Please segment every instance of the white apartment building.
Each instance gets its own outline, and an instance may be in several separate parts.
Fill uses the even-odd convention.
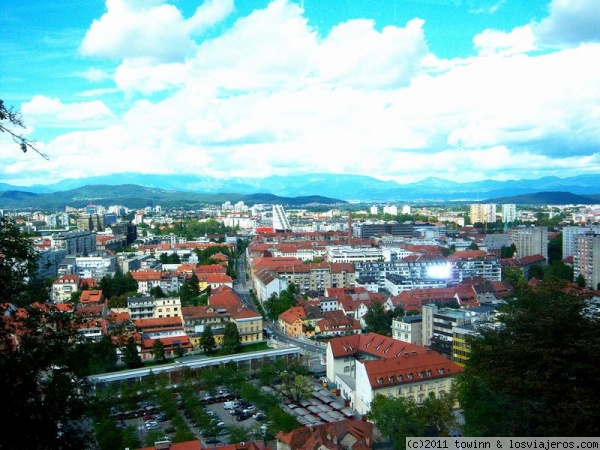
[[[361,247],[339,246],[327,246],[327,262],[342,263],[369,262],[382,261],[384,258],[382,249],[377,247]]]
[[[516,205],[514,204],[503,204],[502,207],[502,219],[503,223],[510,223],[515,221],[517,217]]]
[[[418,345],[422,345],[422,316],[420,315],[415,315],[405,316],[401,318],[394,318],[392,321],[392,336],[394,339],[409,343]]]
[[[179,297],[157,298],[146,296],[144,297],[131,297],[127,299],[127,307],[132,321],[142,319],[154,318],[177,317],[183,318],[181,307],[181,302]]]
[[[577,250],[577,238],[590,232],[600,234],[600,226],[566,226],[562,228],[562,255],[563,259],[575,255]]]
[[[398,210],[397,206],[393,205],[387,205],[383,207],[383,213],[395,216],[398,215]]]
[[[580,275],[584,277],[588,288],[595,290],[600,289],[600,233],[587,232],[586,234],[577,236],[577,248],[574,257],[574,278],[577,279]]]

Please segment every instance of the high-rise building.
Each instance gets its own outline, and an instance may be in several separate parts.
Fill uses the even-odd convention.
[[[273,219],[273,229],[276,231],[283,232],[283,231],[287,232],[291,231],[291,225],[288,218],[282,205],[273,205],[272,211]]]
[[[378,213],[378,207],[374,205],[370,207],[370,214],[375,215],[379,214]]]
[[[470,219],[472,224],[479,223],[496,223],[496,204],[470,204]]]
[[[600,289],[600,233],[589,232],[576,237],[577,247],[574,255],[574,278],[576,279],[580,276],[584,276],[587,287],[594,290]]]
[[[516,252],[515,257],[521,257],[540,254],[547,258],[548,256],[548,227],[543,227],[519,226],[520,227],[509,229],[509,240],[511,244],[515,244],[516,248]]]
[[[562,228],[562,255],[563,259],[575,255],[577,247],[577,238],[580,236],[590,232],[593,232],[600,235],[600,226],[594,226],[590,227],[582,226],[567,226]]]
[[[516,206],[515,204],[503,204],[502,207],[502,222],[505,223],[510,223],[515,221],[517,217]]]

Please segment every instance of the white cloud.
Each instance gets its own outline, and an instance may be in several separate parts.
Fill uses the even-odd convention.
[[[152,173],[189,173],[222,176],[264,176],[297,172],[358,172],[387,179],[417,179],[434,176],[462,181],[486,178],[504,179],[547,174],[559,168],[564,175],[600,170],[600,65],[600,44],[591,43],[538,54],[535,50],[536,24],[525,25],[508,32],[486,30],[473,39],[479,54],[470,58],[443,60],[430,53],[426,41],[427,24],[416,18],[402,27],[375,28],[371,21],[355,20],[339,24],[323,36],[310,26],[301,8],[291,1],[279,0],[238,20],[219,34],[196,43],[192,34],[227,14],[228,2],[204,2],[192,19],[184,19],[174,6],[158,2],[108,0],[108,12],[92,26],[85,40],[98,44],[97,55],[113,55],[120,60],[113,77],[119,90],[125,93],[118,122],[104,102],[64,103],[56,97],[36,96],[21,109],[33,125],[49,123],[57,127],[96,124],[98,130],[67,133],[49,142],[45,149],[53,160],[35,165],[51,180],[64,176],[77,177],[117,172],[128,166]],[[146,19],[149,31],[166,22],[181,27],[169,37],[192,45],[184,59],[172,61],[143,48],[122,51],[128,34],[136,35]],[[131,17],[106,43],[98,42],[109,24]],[[16,161],[5,172],[18,169],[24,162]],[[90,72],[90,80],[103,74]],[[156,10],[166,13],[159,21]]]
[[[549,7],[549,16],[545,18],[535,25],[534,31],[542,44],[550,46],[556,45],[563,46],[572,46],[587,42],[600,42],[600,6],[597,0],[552,0]]]
[[[495,30],[487,29],[475,36],[473,40],[475,47],[480,55],[484,56],[492,54],[499,54],[509,56],[514,54],[530,52],[536,49],[535,36],[530,25],[523,26],[514,28],[511,32],[506,32]]]
[[[50,116],[60,120],[72,122],[111,118],[113,114],[105,104],[100,101],[96,101],[76,103],[64,104],[58,99],[39,95],[34,97],[31,101],[22,104],[22,112],[28,116],[33,118],[38,117]]]
[[[219,22],[233,10],[232,0],[208,0],[200,6],[191,18],[185,19],[175,6],[158,1],[151,2],[124,0],[106,0],[107,12],[99,19],[93,22],[82,43],[80,50],[85,55],[118,59],[143,58],[158,62],[172,62],[181,61],[193,52],[196,46],[192,36]]]

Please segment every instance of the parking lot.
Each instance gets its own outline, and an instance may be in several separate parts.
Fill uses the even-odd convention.
[[[253,431],[253,436],[260,440],[266,429],[267,417],[253,405],[230,395],[210,396],[201,394],[200,398],[203,404],[203,410],[212,420],[216,427],[209,427],[205,430],[186,415],[184,410],[182,415],[190,429],[204,445],[225,444],[229,443],[229,428],[233,426],[247,428]],[[133,426],[139,434],[142,442],[151,431],[163,438],[172,439],[174,435],[172,422],[156,409],[138,417],[131,417],[117,418],[117,426]],[[231,402],[236,401],[235,408]],[[257,418],[252,416],[258,414]]]

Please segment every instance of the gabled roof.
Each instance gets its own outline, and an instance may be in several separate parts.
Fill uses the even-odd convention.
[[[279,432],[276,436],[277,440],[289,446],[290,450],[315,450],[325,448],[329,450],[342,449],[348,448],[341,444],[342,440],[349,435],[353,436],[357,442],[350,448],[354,450],[365,449],[371,448],[373,440],[373,433],[374,427],[372,423],[364,421],[347,420],[343,420],[310,427],[305,427],[299,428],[288,433]]]
[[[306,319],[306,315],[303,306],[296,306],[291,308],[290,308],[279,315],[279,319],[289,324],[293,324],[298,320],[302,320]]]
[[[146,329],[151,329],[165,327],[181,327],[183,323],[181,317],[174,317],[152,318],[138,319],[133,321],[133,324],[138,328],[143,330]]]
[[[363,353],[382,358],[392,358],[407,352],[413,352],[424,353],[427,349],[424,347],[408,343],[375,333],[369,333],[365,334],[358,334],[331,339],[329,342],[334,357],[341,357]]]
[[[82,303],[88,303],[90,302],[95,303],[99,303],[103,301],[104,300],[104,296],[103,295],[102,290],[83,290],[82,292],[81,290],[81,295],[79,301]]]
[[[370,384],[373,389],[377,389],[386,387],[442,378],[454,375],[462,372],[462,367],[430,349],[425,349],[425,352],[405,352],[401,355],[393,358],[365,361],[364,365]]]

